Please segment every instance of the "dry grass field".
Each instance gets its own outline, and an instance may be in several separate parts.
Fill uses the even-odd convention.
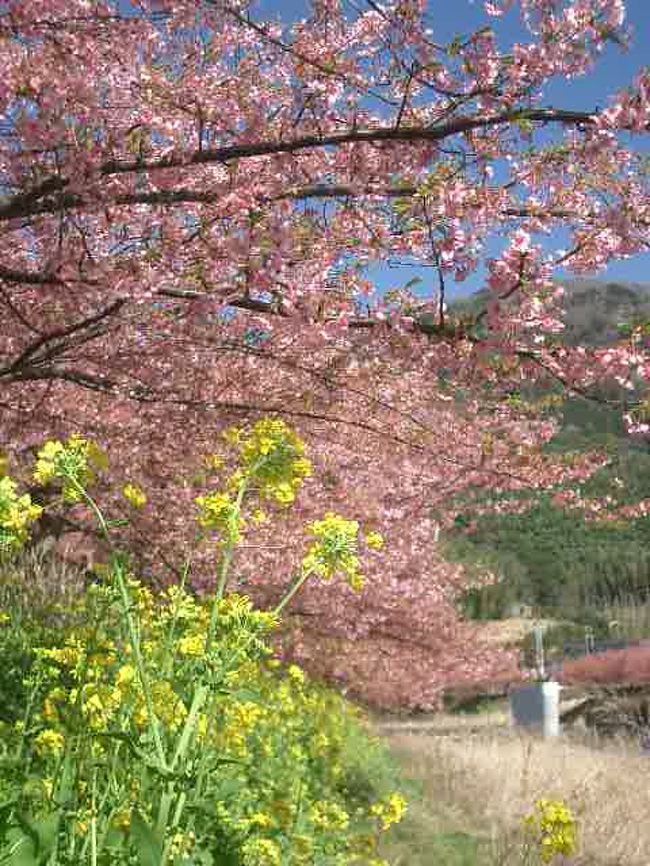
[[[385,856],[393,866],[516,866],[522,863],[522,819],[539,797],[564,799],[574,812],[579,822],[580,853],[569,862],[585,866],[648,866],[650,862],[650,758],[640,754],[637,744],[589,745],[564,737],[552,742],[510,732],[507,728],[486,726],[483,732],[459,730],[457,734],[433,735],[417,732],[388,734],[389,742],[409,777],[421,780],[420,793],[412,804],[409,829],[405,826],[402,837]],[[431,844],[436,848],[436,857],[431,857]]]

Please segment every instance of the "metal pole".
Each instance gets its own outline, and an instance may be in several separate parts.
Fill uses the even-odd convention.
[[[545,679],[546,672],[545,669],[545,665],[543,641],[543,629],[538,623],[534,627],[534,636],[535,654],[537,673],[538,678],[541,680]]]

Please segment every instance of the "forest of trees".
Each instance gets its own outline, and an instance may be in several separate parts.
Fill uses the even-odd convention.
[[[650,452],[646,444],[626,437],[620,409],[574,395],[563,400],[561,427],[545,448],[561,453],[602,448],[608,455],[608,464],[580,486],[583,498],[608,502],[606,512],[597,520],[580,509],[567,509],[546,494],[536,495],[524,511],[507,514],[492,513],[481,516],[468,534],[462,512],[455,529],[447,534],[447,554],[465,563],[476,576],[489,571],[501,578],[495,586],[469,590],[462,601],[467,614],[478,618],[507,616],[519,603],[556,617],[589,617],[597,607],[623,599],[642,602],[650,598],[650,514],[632,520],[608,519],[608,511],[650,499]],[[608,345],[639,322],[647,321],[650,310],[650,285],[607,282],[600,280],[565,281],[566,330],[562,338],[577,344]],[[479,308],[484,298],[479,294],[458,304],[463,311]]]

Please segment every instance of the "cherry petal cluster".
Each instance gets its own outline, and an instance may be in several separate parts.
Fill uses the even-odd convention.
[[[452,680],[482,678],[511,665],[460,620],[455,601],[465,577],[437,553],[438,532],[482,490],[484,494],[558,486],[584,477],[601,463],[602,455],[586,455],[572,465],[540,451],[557,427],[550,407],[536,411],[518,397],[532,378],[589,394],[606,380],[625,391],[631,430],[638,436],[649,432],[642,408],[649,370],[647,329],[641,328],[602,350],[564,344],[556,268],[586,272],[649,248],[650,194],[647,167],[634,142],[648,131],[648,73],[643,72],[602,110],[547,105],[543,88],[555,79],[589,72],[607,42],[625,40],[623,0],[520,0],[527,41],[507,46],[495,29],[512,2],[486,2],[485,27],[447,43],[439,41],[424,0],[360,4],[315,0],[302,20],[263,20],[245,0],[101,0],[4,0],[0,10],[0,444],[18,468],[47,439],[83,435],[107,448],[118,484],[104,491],[108,508],[131,510],[126,536],[150,579],[165,579],[191,550],[194,500],[206,493],[210,470],[202,463],[223,428],[247,418],[282,417],[310,444],[314,467],[293,519],[282,513],[259,545],[241,550],[240,584],[260,599],[278,599],[299,526],[331,510],[351,514],[386,537],[386,554],[359,597],[344,583],[307,586],[298,599],[285,649],[330,676],[346,677],[357,692],[382,704],[432,705]],[[449,284],[472,275],[487,264],[488,313],[471,321],[448,313]],[[377,263],[427,267],[431,283],[412,288],[397,269],[394,291],[376,292],[367,269]],[[195,586],[211,582],[210,550],[195,551]],[[569,237],[567,250],[551,249],[557,227]],[[139,491],[135,510],[118,490]],[[502,254],[486,253],[495,237],[504,240]]]

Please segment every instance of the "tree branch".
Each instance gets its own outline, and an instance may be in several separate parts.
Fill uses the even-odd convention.
[[[50,360],[54,355],[63,353],[74,345],[80,345],[106,333],[106,320],[118,312],[127,302],[127,298],[119,298],[98,312],[66,327],[43,334],[29,344],[12,363],[0,369],[0,378],[12,380],[23,378],[34,378],[33,375],[23,376],[21,371],[31,370],[33,372],[39,366]],[[50,378],[44,374],[41,378]]]
[[[218,163],[304,151],[347,144],[418,143],[439,142],[456,135],[524,120],[546,124],[551,123],[574,126],[592,126],[596,121],[595,113],[552,109],[528,109],[501,112],[493,115],[460,116],[436,125],[365,128],[327,134],[314,134],[281,141],[264,141],[230,145],[214,148],[204,148],[188,153],[175,152],[151,159],[119,160],[108,160],[99,167],[99,175],[104,177],[148,171],[157,171]],[[62,194],[69,183],[66,177],[51,177],[31,190],[0,199],[0,222],[68,207],[78,207],[93,201],[80,194]],[[165,191],[116,195],[111,201],[118,204],[196,202],[210,201],[209,196],[214,194],[191,190]]]

